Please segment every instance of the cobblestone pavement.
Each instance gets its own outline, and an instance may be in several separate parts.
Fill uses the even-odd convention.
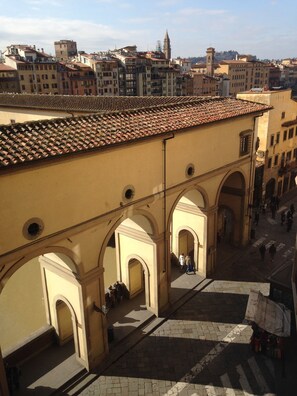
[[[231,257],[219,264],[216,274],[203,288],[194,289],[190,298],[164,321],[157,324],[155,328],[103,371],[94,372],[91,380],[74,394],[81,395],[147,395],[182,395],[205,396],[226,395],[230,396],[245,395],[263,395],[292,396],[297,394],[296,372],[297,368],[295,352],[297,351],[295,337],[289,337],[285,346],[285,361],[280,361],[261,354],[255,354],[250,347],[251,328],[243,321],[250,288],[260,290],[264,295],[269,295],[269,284],[266,279],[274,270],[293,260],[295,239],[295,224],[290,232],[280,225],[279,212],[273,220],[269,212],[266,215],[261,215],[255,238],[246,249],[233,252]],[[262,263],[258,250],[260,242],[268,246],[275,240],[277,247],[277,255],[272,263],[268,256]],[[287,202],[282,202],[280,210],[286,210],[291,202],[295,202],[295,196],[291,194]]]

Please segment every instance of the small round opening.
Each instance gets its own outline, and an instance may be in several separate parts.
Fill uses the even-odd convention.
[[[186,169],[186,175],[189,177],[193,176],[195,172],[195,168],[193,164],[189,164]]]
[[[130,188],[126,190],[125,193],[125,197],[126,199],[130,199],[133,198],[134,193],[132,189]]]
[[[35,236],[39,234],[40,230],[40,225],[38,223],[34,222],[35,223],[32,223],[28,226],[27,231],[30,236]]]
[[[23,234],[25,238],[31,240],[35,239],[40,236],[43,231],[44,227],[44,225],[41,219],[39,218],[31,218],[24,224],[23,229]]]

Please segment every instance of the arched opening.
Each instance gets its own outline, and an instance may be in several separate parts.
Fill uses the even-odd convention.
[[[233,210],[228,207],[220,206],[218,212],[218,223],[217,221],[218,236],[219,242],[231,243],[233,239],[234,225],[234,215]]]
[[[177,202],[172,212],[170,228],[171,232],[170,248],[171,254],[171,287],[173,287],[173,282],[176,282],[177,278],[181,276],[181,267],[179,261],[180,254],[189,255],[195,270],[202,275],[204,275],[206,266],[206,253],[205,249],[207,237],[207,217],[205,213],[206,209],[206,201],[202,192],[196,189],[191,189],[182,195]]]
[[[157,250],[156,245],[153,239],[154,229],[152,222],[148,217],[142,214],[136,214],[121,222],[110,235],[104,251],[103,259],[104,275],[104,284],[105,304],[107,308],[107,324],[108,328],[113,327],[114,333],[114,337],[108,337],[110,341],[121,338],[135,328],[139,324],[133,319],[133,312],[143,310],[143,315],[148,317],[158,309],[158,297],[155,291],[155,285],[151,278],[157,278]]]
[[[30,387],[30,380],[41,378],[45,386],[47,382],[47,374],[50,368],[47,364],[42,365],[38,364],[38,359],[44,360],[47,353],[54,354],[56,363],[63,365],[66,360],[72,364],[74,372],[79,372],[84,365],[82,357],[84,352],[73,343],[77,338],[77,329],[74,335],[74,311],[70,310],[66,294],[70,293],[66,278],[72,277],[74,279],[73,271],[77,271],[75,265],[71,259],[62,253],[45,253],[40,256],[24,258],[11,267],[9,276],[1,292],[0,299],[0,315],[1,319],[0,334],[0,339],[3,361],[10,366],[19,366],[23,374],[20,378],[20,382],[22,389]],[[34,376],[29,374],[34,370]]]
[[[67,305],[64,301],[60,300],[59,299],[56,303],[56,309],[58,328],[58,341],[59,345],[63,345],[68,342],[73,340],[73,321],[72,317],[71,312]]]
[[[194,237],[190,231],[184,229],[180,231],[178,235],[179,241],[179,252],[190,256],[193,263],[195,261],[194,258]]]
[[[245,181],[243,175],[239,172],[235,172],[228,176],[221,187],[218,198],[218,207],[216,225],[217,247],[217,262],[223,261],[227,257],[228,257],[234,246],[240,246],[243,240],[243,232],[245,212],[244,213],[245,201]]]
[[[129,291],[130,299],[134,298],[138,295],[144,291],[144,271],[142,267],[142,265],[140,261],[136,259],[131,259],[128,264],[129,280]]]

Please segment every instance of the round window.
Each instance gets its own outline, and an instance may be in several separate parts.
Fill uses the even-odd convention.
[[[189,164],[186,169],[186,173],[187,177],[189,177],[193,176],[195,172],[195,168],[193,164]]]
[[[25,237],[26,238],[30,240],[35,239],[42,233],[44,226],[42,220],[37,218],[32,218],[25,223],[23,227],[23,234]]]
[[[126,201],[128,201],[132,199],[133,198],[135,194],[135,190],[133,186],[126,186],[123,191],[123,199]]]

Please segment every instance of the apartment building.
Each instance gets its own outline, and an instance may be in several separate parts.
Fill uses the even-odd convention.
[[[245,56],[240,59],[236,60],[226,60],[219,63],[216,68],[216,72],[223,73],[227,75],[230,81],[230,95],[235,96],[237,93],[249,90],[253,88],[259,88],[268,87],[269,83],[269,64],[262,62],[254,60],[254,58],[249,56]]]
[[[295,178],[297,174],[297,165],[296,161],[297,155],[297,102],[292,99],[292,93],[291,89],[277,90],[267,90],[259,89],[237,94],[237,98],[259,103],[270,105],[273,107],[271,111],[258,119],[257,125],[259,142],[259,146],[257,152],[257,164],[255,178],[255,187],[254,200],[256,204],[269,200],[274,195],[281,196],[295,186]]]
[[[119,86],[120,90],[119,94],[122,96],[137,96],[137,61],[138,55],[136,46],[129,46],[118,50],[112,51],[112,56],[119,60],[120,68],[121,66],[121,71],[119,74]]]
[[[20,87],[18,75],[16,70],[13,68],[5,64],[1,63],[0,64],[0,92],[6,92],[19,93],[20,91]]]
[[[171,63],[172,65],[177,67],[180,71],[182,73],[186,73],[190,71],[193,66],[191,60],[189,60],[181,58],[175,58],[177,59],[173,59]]]
[[[69,62],[65,63],[61,62],[58,65],[58,80],[59,90],[60,94],[65,95],[96,95],[97,91],[96,82],[96,78],[95,73],[91,67],[79,62]]]
[[[170,61],[165,56],[162,52],[146,52],[146,58],[150,60],[151,72],[151,94],[154,96],[176,96],[177,89],[176,88],[176,79],[179,72],[177,69],[170,65]]]
[[[76,59],[82,63],[90,66],[93,70],[95,74],[97,91],[96,94],[99,96],[115,96],[119,95],[119,82],[120,68],[119,61],[109,55],[110,54],[105,52],[99,53],[93,53],[89,54],[82,52],[77,55]]]
[[[71,40],[62,40],[58,41],[54,42],[55,51],[55,55],[58,61],[66,61],[76,56],[77,54],[77,44],[75,41]]]
[[[18,74],[21,93],[31,93],[54,94],[58,94],[57,64],[54,58],[44,53],[43,50],[36,50],[35,46],[33,47],[26,45],[11,45],[3,52],[5,64],[16,70]]]

